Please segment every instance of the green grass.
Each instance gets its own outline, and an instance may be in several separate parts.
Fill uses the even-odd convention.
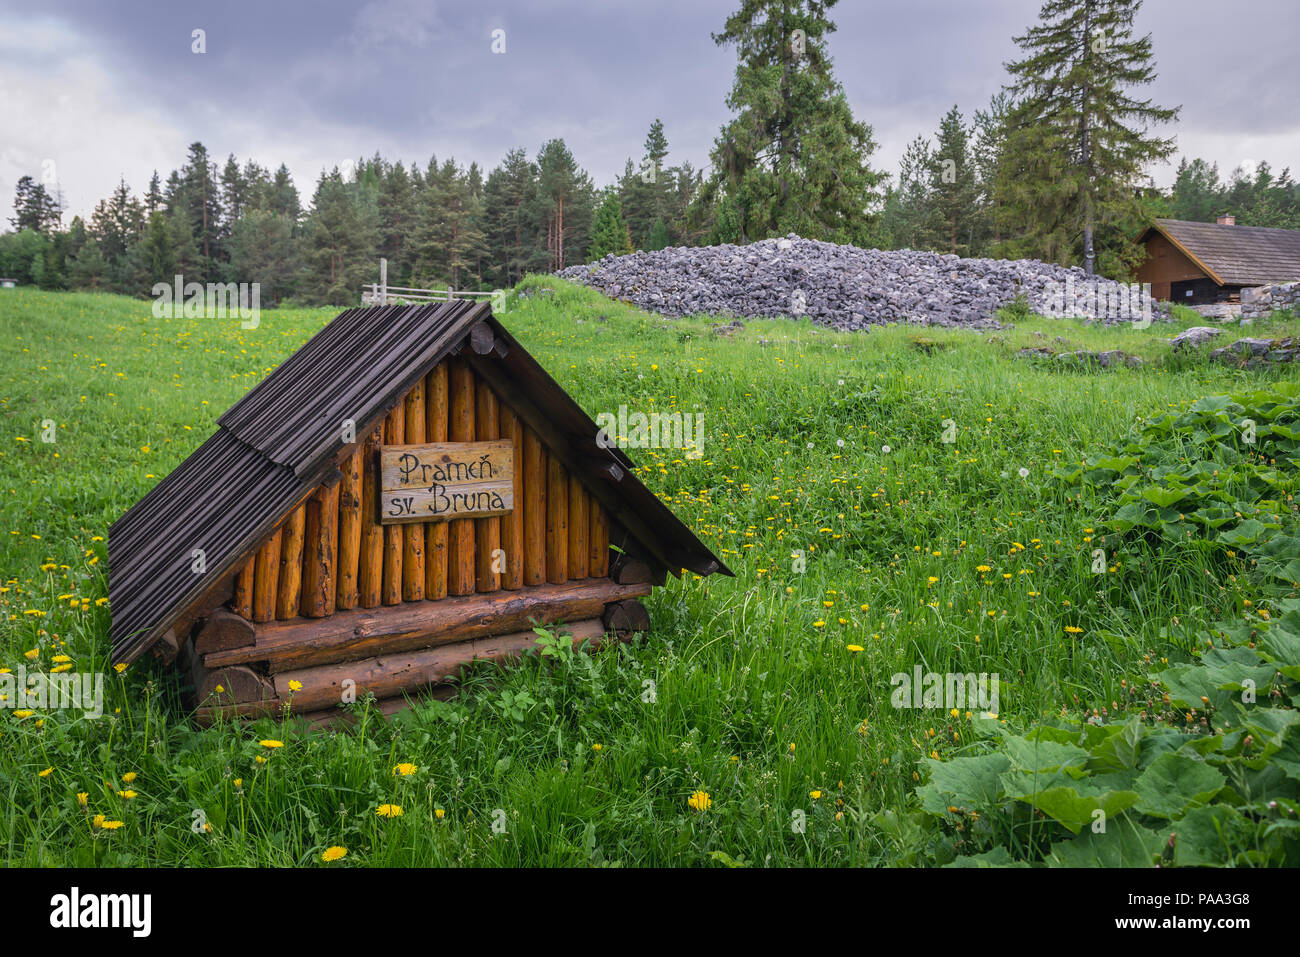
[[[107,672],[107,716],[92,722],[58,710],[22,718],[0,711],[0,837],[10,864],[300,865],[316,862],[329,845],[349,848],[341,865],[510,865],[889,864],[925,861],[897,821],[914,808],[930,754],[952,759],[979,748],[979,717],[890,707],[894,672],[992,672],[1001,675],[999,723],[1022,732],[1047,718],[1097,709],[1120,721],[1126,686],[1152,660],[1185,661],[1196,630],[1244,613],[1263,587],[1248,574],[1229,576],[1211,555],[1183,548],[1154,575],[1122,559],[1102,588],[1089,565],[1104,530],[1092,493],[1053,478],[1120,441],[1139,418],[1185,409],[1201,397],[1298,378],[1295,370],[1247,371],[1204,362],[1204,352],[1172,362],[1163,341],[1188,322],[1137,330],[1031,318],[998,333],[892,327],[846,335],[787,320],[753,321],[729,338],[712,334],[717,319],[664,320],[553,279],[528,279],[521,289],[555,288],[555,296],[513,297],[501,319],[587,411],[702,411],[706,438],[700,460],[672,450],[630,450],[643,478],[737,574],[672,581],[648,600],[653,633],[627,647],[470,673],[463,696],[388,720],[364,709],[354,730],[310,733],[290,720],[198,730],[179,703],[179,678],[146,660],[117,675],[109,671],[105,533],[110,523],[213,432],[217,417],[333,315],[333,310],[268,310],[255,331],[232,320],[154,319],[148,303],[113,296],[6,291],[0,295],[0,615],[0,666],[48,669],[60,653],[79,671]],[[1118,348],[1151,360],[1144,369],[1064,370],[1013,358],[1032,344],[1062,350]],[[1281,319],[1251,326],[1250,336],[1294,335],[1300,322]],[[697,789],[712,797],[707,812],[686,804]],[[94,813],[124,823],[112,832],[91,825]],[[383,803],[402,805],[401,818],[376,816]],[[418,765],[412,776],[393,775],[399,762]]]

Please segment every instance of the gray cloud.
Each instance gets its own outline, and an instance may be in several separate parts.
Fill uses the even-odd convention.
[[[736,53],[711,42],[736,0],[659,0],[655,3],[503,0],[493,6],[459,0],[174,3],[140,0],[52,0],[37,7],[9,10],[0,46],[0,216],[9,217],[14,180],[53,158],[71,212],[85,214],[122,176],[139,192],[155,167],[163,174],[182,162],[187,143],[201,139],[215,155],[287,164],[306,195],[322,169],[375,152],[423,165],[431,154],[493,166],[514,145],[534,151],[547,139],[561,135],[597,182],[608,182],[637,154],[653,117],[664,119],[674,160],[706,165],[713,138],[729,114],[725,104]],[[857,116],[872,124],[879,147],[874,164],[892,172],[908,140],[932,130],[954,102],[969,117],[1005,80],[1002,64],[1017,53],[1011,38],[1036,20],[1038,0],[845,0],[832,12],[839,28],[829,42],[836,70]],[[1177,128],[1180,152],[1214,159],[1225,172],[1247,158],[1300,167],[1300,113],[1294,103],[1300,72],[1294,52],[1300,19],[1295,0],[1249,0],[1250,33],[1222,30],[1223,6],[1210,0],[1148,0],[1139,17],[1139,30],[1153,33],[1160,77],[1148,93],[1159,104],[1184,106]],[[193,29],[206,30],[207,54],[190,52]],[[506,54],[491,53],[494,29],[505,30]],[[1172,167],[1153,171],[1160,183],[1172,180]]]

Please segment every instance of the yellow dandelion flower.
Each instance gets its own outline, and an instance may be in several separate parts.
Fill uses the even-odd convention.
[[[394,766],[392,773],[395,775],[408,776],[414,774],[418,767],[412,763],[403,762]]]
[[[53,773],[54,767],[47,767],[47,768],[37,773],[39,777],[44,778],[49,776]]]
[[[270,749],[275,749],[283,747],[283,742],[272,739],[267,739],[259,742],[262,747]]]
[[[386,818],[393,818],[402,816],[403,810],[401,806],[393,804],[383,804],[378,807],[376,811],[377,815]]]
[[[327,863],[339,860],[346,856],[348,852],[346,848],[341,846],[331,846],[324,851],[321,858],[322,861]]]
[[[698,812],[703,812],[708,810],[712,804],[711,796],[706,792],[702,790],[698,790],[690,796],[687,803],[690,807]]]

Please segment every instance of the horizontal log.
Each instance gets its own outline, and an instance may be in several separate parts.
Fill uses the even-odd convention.
[[[234,666],[211,671],[205,676],[198,689],[198,700],[201,704],[212,705],[238,704],[271,700],[276,697],[273,687],[269,680],[258,675],[249,668],[241,666]]]
[[[458,689],[454,684],[439,684],[419,691],[414,696],[405,694],[376,701],[372,708],[372,713],[377,712],[385,716],[391,716],[410,707],[414,703],[431,698],[439,700],[447,700],[456,696]],[[336,707],[293,716],[304,721],[312,728],[344,727],[355,724],[359,720],[359,716],[351,710],[342,710]]]
[[[201,655],[253,645],[256,635],[253,623],[246,619],[224,608],[219,608],[209,616],[196,636],[194,642],[195,651]]]
[[[519,656],[536,645],[537,634],[528,630],[481,638],[465,640],[433,648],[324,666],[288,671],[273,676],[274,686],[281,699],[288,699],[292,682],[298,686],[292,693],[294,712],[303,713],[333,707],[343,702],[345,693],[359,698],[369,693],[384,698],[457,678],[462,667],[476,661],[502,662]],[[576,642],[598,638],[606,632],[600,619],[587,619],[568,626]]]
[[[650,623],[648,612],[642,602],[634,599],[628,599],[608,604],[602,616],[602,621],[607,630],[621,634],[630,634],[636,632],[645,633],[649,631]]]
[[[610,602],[649,595],[649,584],[619,585],[607,579],[589,579],[557,585],[529,586],[516,590],[447,598],[436,602],[409,603],[396,606],[339,612],[328,618],[315,620],[300,618],[256,626],[256,640],[252,646],[212,653],[203,659],[207,668],[267,661],[272,672],[290,670],[310,664],[324,664],[424,648],[432,645],[518,630],[537,618],[543,622],[568,621],[599,616]]]

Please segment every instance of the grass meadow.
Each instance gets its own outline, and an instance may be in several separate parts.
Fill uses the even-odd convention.
[[[180,676],[146,658],[117,674],[108,666],[107,527],[213,432],[221,414],[338,311],[333,309],[266,310],[253,331],[232,320],[153,318],[149,302],[104,295],[0,290],[0,667],[105,673],[105,716],[0,709],[0,844],[10,865],[204,866],[649,865],[931,865],[1000,846],[988,862],[1064,863],[1032,834],[1070,821],[1041,806],[1023,818],[932,807],[935,768],[987,753],[999,737],[1075,721],[1082,728],[1123,728],[1152,702],[1152,672],[1197,661],[1206,630],[1290,606],[1252,567],[1213,548],[1137,544],[1113,530],[1109,488],[1062,478],[1106,456],[1143,419],[1186,412],[1205,396],[1291,387],[1294,369],[1254,371],[1206,361],[1207,348],[1174,358],[1163,341],[1190,322],[1158,323],[1146,330],[1028,317],[999,332],[891,327],[841,334],[790,319],[756,320],[725,336],[717,319],[666,320],[555,279],[531,277],[510,298],[501,320],[588,412],[703,412],[703,457],[672,450],[629,450],[643,478],[737,574],[672,580],[647,600],[653,630],[629,644],[591,654],[579,649],[465,674],[462,694],[387,719],[362,703],[350,729],[312,732],[291,717],[199,729],[181,703]],[[891,675],[924,672],[998,674],[998,710],[893,707]],[[1117,348],[1146,358],[1143,368],[1065,369],[1015,358],[1019,348],[1043,345],[1057,350]],[[1252,839],[1225,850],[1223,861],[1285,862]],[[1281,316],[1242,335],[1296,335],[1300,321]],[[1094,549],[1105,549],[1105,571],[1094,573]]]

